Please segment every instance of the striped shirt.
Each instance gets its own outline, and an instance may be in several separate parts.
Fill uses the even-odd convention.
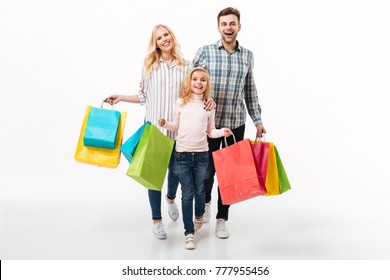
[[[211,77],[211,83],[212,87],[211,96],[217,105],[216,110],[215,123],[217,128],[228,127],[226,128],[234,129],[246,123],[246,108],[255,125],[261,124],[261,108],[258,101],[258,97],[253,74],[254,58],[253,53],[249,50],[244,48],[237,43],[236,49],[230,53],[225,50],[220,39],[217,43],[201,47],[197,52],[193,61],[193,67],[203,67],[208,70]]]
[[[142,76],[141,87],[138,95],[141,105],[146,105],[146,110],[145,121],[150,121],[151,123],[156,125],[157,121],[161,118],[168,120],[172,120],[175,114],[176,102],[179,96],[182,81],[192,67],[190,63],[187,65],[176,65],[176,61],[173,61],[169,67],[161,58],[160,60],[159,68],[153,69],[150,75],[146,74],[144,68]],[[176,139],[176,132],[172,131],[167,131],[167,129],[156,126],[166,135],[172,139]]]

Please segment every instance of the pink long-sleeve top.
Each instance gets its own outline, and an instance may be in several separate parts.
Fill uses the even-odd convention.
[[[215,109],[208,111],[204,110],[203,96],[192,94],[190,101],[186,105],[182,106],[182,100],[180,97],[176,102],[176,110],[173,122],[166,121],[164,127],[173,131],[178,131],[176,142],[176,152],[203,152],[209,150],[208,146],[207,137],[214,138],[224,137],[224,129],[215,129]]]

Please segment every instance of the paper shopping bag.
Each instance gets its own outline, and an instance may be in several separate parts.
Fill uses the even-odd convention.
[[[221,196],[223,204],[228,205],[243,201],[265,193],[265,190],[261,188],[258,178],[254,157],[252,151],[251,144],[249,139],[245,139],[234,144],[213,152],[213,158]]]
[[[154,124],[146,123],[143,133],[135,151],[134,155],[127,171],[127,175],[134,179],[146,188],[161,191],[165,178],[173,148],[174,141],[163,134],[159,130]]]
[[[266,187],[265,180],[266,182],[266,177],[268,161],[269,147],[269,143],[267,142],[260,141],[254,140],[256,141],[251,141],[251,145],[257,171],[258,179],[260,184],[260,188],[266,193],[267,192]]]
[[[267,192],[264,196],[278,195],[283,193],[292,188],[291,187],[286,173],[282,162],[277,149],[273,142],[268,143],[270,146],[268,160],[266,178],[266,186]]]
[[[119,148],[121,144],[125,125],[126,118],[127,112],[120,112],[121,115],[114,149],[108,149],[91,147],[85,146],[83,142],[85,130],[91,106],[87,106],[87,109],[83,121],[78,142],[76,150],[74,157],[76,161],[83,163],[104,167],[114,168],[117,167],[120,161],[120,150]]]
[[[146,125],[147,123],[151,124],[150,123],[149,121],[143,124],[129,139],[125,141],[120,148],[120,149],[122,153],[128,161],[129,162],[131,162],[137,146],[140,140]]]
[[[280,157],[277,149],[275,145],[274,147],[276,159],[277,168],[278,172],[278,177],[279,193],[281,194],[291,189],[291,186],[285,170],[284,166]]]
[[[268,160],[266,178],[266,185],[267,193],[263,195],[269,196],[270,195],[276,195],[280,194],[279,188],[278,173],[274,144],[271,142],[269,142],[269,149]]]
[[[87,122],[83,139],[84,145],[87,146],[99,148],[114,149],[116,141],[119,123],[121,114],[119,111],[101,108],[91,107]]]

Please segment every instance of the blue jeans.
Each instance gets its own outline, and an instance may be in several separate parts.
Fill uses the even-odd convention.
[[[179,182],[179,176],[177,170],[175,155],[175,145],[174,145],[171,156],[168,168],[168,181],[167,186],[168,184],[167,197],[170,199],[175,199]],[[152,220],[162,220],[161,209],[161,198],[162,194],[161,191],[152,190],[148,190],[148,195],[151,209],[152,213]]]
[[[205,209],[205,196],[204,181],[208,166],[208,151],[204,152],[176,152],[176,161],[182,192],[182,204],[183,220],[185,231],[185,235],[194,234],[193,213],[194,197],[195,199],[195,216],[199,217],[203,216]]]

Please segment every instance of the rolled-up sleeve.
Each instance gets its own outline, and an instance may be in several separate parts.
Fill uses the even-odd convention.
[[[148,85],[147,79],[145,77],[145,71],[143,68],[142,73],[142,78],[140,84],[140,90],[138,92],[138,97],[140,101],[140,105],[145,105],[146,103],[146,96]]]
[[[248,112],[248,113],[252,119],[255,125],[262,123],[261,116],[261,107],[259,103],[257,89],[254,80],[253,70],[254,60],[253,55],[254,54],[250,53],[250,60],[249,69],[247,74],[246,81],[244,89],[244,97]]]

